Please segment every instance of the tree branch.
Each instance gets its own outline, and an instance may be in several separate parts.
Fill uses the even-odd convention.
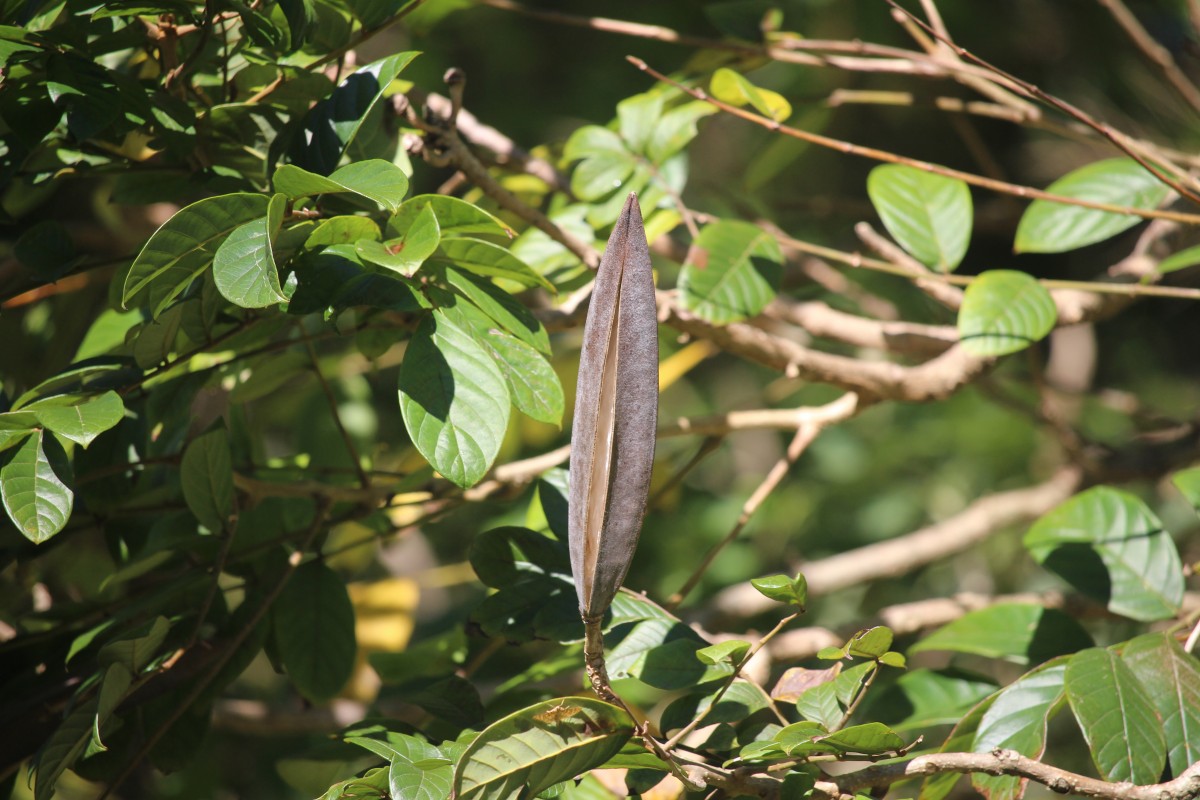
[[[1021,489],[994,494],[980,499],[950,518],[898,537],[799,565],[808,582],[810,595],[822,595],[882,578],[894,578],[965,550],[1007,527],[1032,521],[1070,497],[1082,484],[1082,473],[1074,467],[1064,467],[1044,483]],[[764,597],[749,585],[735,585],[718,594],[711,605],[715,611],[738,616],[751,616],[773,608],[774,602]]]

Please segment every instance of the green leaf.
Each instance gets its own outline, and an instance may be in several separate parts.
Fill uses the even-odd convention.
[[[735,639],[731,639],[697,650],[696,657],[705,664],[716,664],[724,662],[736,665],[746,656],[751,646],[750,642]]]
[[[1142,222],[1141,217],[1102,211],[1036,199],[1026,210],[1018,225],[1014,246],[1016,252],[1058,253],[1068,251],[1109,238]],[[1050,193],[1078,199],[1142,209],[1156,208],[1167,197],[1170,188],[1130,158],[1115,158],[1090,164],[1074,171],[1053,182],[1046,190]]]
[[[963,301],[958,313],[957,325],[962,348],[975,355],[989,357],[1017,352],[1042,339],[1053,329],[1057,319],[1057,308],[1049,292],[1027,273],[1009,270],[989,270],[976,277],[964,292]]]
[[[909,655],[926,651],[943,650],[966,653],[992,658],[1000,658],[1020,664],[1036,664],[1061,654],[1074,652],[1092,645],[1092,639],[1073,618],[1060,611],[1033,604],[1015,603],[1000,603],[967,614],[941,628],[909,648]]]
[[[226,532],[234,512],[234,490],[232,464],[228,437],[224,427],[220,426],[192,440],[185,449],[180,468],[180,479],[185,501],[197,520],[213,533]]]
[[[698,133],[697,121],[716,112],[716,107],[702,101],[691,101],[668,111],[662,115],[654,129],[646,149],[647,156],[655,163],[661,163],[684,149]]]
[[[409,344],[399,375],[400,405],[407,430],[416,447],[435,469],[457,485],[465,487],[477,482],[486,474],[497,454],[507,426],[510,402],[504,378],[488,352],[467,332],[453,325],[443,312],[436,311],[419,328]]]
[[[436,217],[442,237],[448,237],[483,234],[513,237],[513,231],[499,219],[475,205],[455,197],[432,194],[416,195],[404,202],[386,224],[390,234],[397,236],[405,234],[428,207]]]
[[[12,453],[5,454],[7,459],[0,468],[0,497],[11,520],[26,538],[36,544],[41,544],[62,530],[71,515],[74,493],[60,478],[47,455],[46,447],[54,448],[58,445],[41,430],[33,431]]]
[[[743,679],[736,679],[718,700],[716,696],[719,689],[690,693],[672,702],[662,714],[660,724],[664,733],[683,728],[700,714],[705,714],[705,724],[728,723],[736,725],[746,721],[754,714],[770,707],[771,701],[760,687]],[[722,659],[708,663],[718,664]],[[703,648],[697,655],[704,651],[711,648]]]
[[[615,626],[605,640],[608,652],[607,665],[610,677],[615,679],[631,677],[656,688],[672,691],[692,687],[728,676],[733,668],[725,662],[706,666],[696,656],[696,652],[708,644],[683,623],[670,619],[655,618]],[[624,634],[614,645],[611,640]]]
[[[892,726],[899,730],[915,729],[919,730],[939,725],[951,725],[959,721],[972,706],[995,691],[996,687],[994,683],[980,676],[954,669],[933,670],[921,668],[901,675],[896,682],[896,689],[904,698],[906,707],[912,709],[903,721]]]
[[[1200,466],[1175,473],[1172,477],[1172,481],[1196,511],[1200,511]]]
[[[158,616],[147,626],[141,626],[138,630],[105,644],[97,653],[97,660],[100,665],[120,664],[133,674],[138,673],[160,654],[159,649],[165,640],[171,626],[165,617]]]
[[[695,243],[697,247],[707,252],[707,265],[686,264],[680,274],[679,289],[684,308],[709,322],[723,324],[751,317],[759,313],[777,294],[781,276],[782,250],[773,236],[751,223],[741,221],[719,220],[704,227]]]
[[[1166,743],[1161,720],[1150,695],[1129,666],[1117,654],[1102,648],[1092,648],[1073,655],[1066,667],[1066,691],[1072,709],[1088,744],[1094,761],[1104,779],[1112,782],[1127,781],[1140,785],[1157,783],[1166,761]]]
[[[569,161],[581,160],[572,173],[571,186],[573,193],[583,201],[593,201],[616,194],[623,204],[625,192],[615,192],[625,184],[637,166],[637,159],[627,148],[625,143],[617,133],[599,126],[584,126],[573,133],[564,146],[564,158]],[[623,187],[632,191],[642,188],[630,186]]]
[[[476,536],[469,552],[469,562],[482,583],[493,588],[501,588],[517,579],[524,573],[543,575],[564,575],[569,573],[570,567],[567,551],[563,543],[527,528],[512,526],[503,526],[488,530]]]
[[[633,733],[634,722],[621,708],[587,697],[570,697],[536,704],[501,719],[481,732],[462,755],[454,771],[453,794],[458,800],[506,800],[535,795],[555,784],[598,767],[617,753]]]
[[[848,727],[837,732],[819,737],[815,740],[817,744],[834,749],[839,752],[858,753],[872,755],[880,755],[898,751],[905,746],[904,740],[887,726],[877,722],[872,722]]]
[[[356,652],[355,621],[354,609],[342,579],[321,561],[310,561],[296,569],[271,609],[274,636],[279,656],[296,688],[304,697],[313,702],[325,702],[339,693],[349,679],[353,670]]]
[[[122,305],[127,308],[136,305],[150,305],[154,318],[162,313],[181,292],[212,263],[218,248],[235,229],[267,213],[269,202],[265,196],[255,193],[235,193],[204,199],[183,208],[173,216],[154,233],[135,259],[126,277],[122,294]]]
[[[653,93],[643,93],[626,98],[617,104],[617,109],[620,135],[631,151],[639,153],[644,152],[656,128],[662,113],[663,99],[661,94]]]
[[[983,715],[990,707],[995,698],[995,694],[984,699],[974,706],[967,715],[957,723],[943,744],[937,751],[943,753],[968,751],[973,743],[976,731]],[[943,800],[954,788],[962,776],[956,773],[943,773],[926,778],[922,783],[918,800]]]
[[[144,370],[148,370],[165,362],[175,350],[187,304],[181,303],[166,310],[156,318],[148,321],[139,329],[133,344],[133,352],[134,360],[138,367]]]
[[[37,420],[40,424],[63,437],[86,447],[100,434],[118,424],[124,417],[125,407],[120,397],[115,391],[108,391],[98,396],[82,397],[75,395],[65,395],[38,401],[26,406],[24,410],[35,412]]]
[[[561,427],[565,406],[564,392],[560,380],[549,362],[533,347],[503,331],[493,329],[488,335],[480,339],[480,343],[490,354],[503,375],[513,403],[517,409],[531,418],[549,424]]]
[[[1168,761],[1172,774],[1177,777],[1191,765],[1200,761],[1200,663],[1183,649],[1173,637],[1165,633],[1148,633],[1129,641],[1123,649],[1122,658],[1148,693],[1161,720],[1168,751]]]
[[[1184,589],[1182,565],[1175,544],[1156,515],[1135,495],[1105,486],[1098,486],[1076,495],[1041,518],[1026,535],[1023,543],[1037,561],[1061,576],[1082,592],[1105,603],[1110,611],[1141,621],[1164,620],[1175,615],[1181,606]]]
[[[825,682],[803,692],[796,700],[796,709],[806,719],[820,723],[828,728],[836,725],[840,722],[845,710],[861,689],[866,676],[877,667],[871,662],[865,662],[851,668],[843,670],[831,681]]]
[[[1155,267],[1155,273],[1164,274],[1195,266],[1200,263],[1200,244],[1177,252],[1161,260]]]
[[[450,795],[453,782],[453,762],[441,749],[410,736],[395,734],[389,737],[389,742],[394,748],[390,759],[389,785],[391,800],[443,800]]]
[[[528,286],[539,286],[554,291],[554,287],[544,278],[536,273],[522,261],[503,248],[485,241],[472,238],[443,239],[430,260],[436,263],[458,267],[481,276],[509,279]]]
[[[894,635],[891,629],[885,626],[876,626],[856,633],[846,644],[846,651],[848,655],[864,658],[878,659],[887,653],[893,641]]]
[[[341,244],[350,244],[364,240],[379,240],[380,236],[379,226],[368,217],[352,215],[332,217],[322,221],[312,230],[304,243],[305,248],[314,248],[322,246]]]
[[[499,327],[547,356],[551,354],[548,334],[539,320],[530,312],[528,308],[488,280],[473,276],[453,268],[446,268],[445,273],[447,283],[459,294],[466,298]]]
[[[736,106],[750,105],[760,113],[776,121],[786,120],[792,113],[791,105],[783,96],[773,91],[756,86],[739,73],[727,68],[721,68],[715,71],[710,82],[710,92],[717,99]]]
[[[288,300],[281,290],[273,249],[275,238],[279,232],[286,204],[285,195],[275,194],[270,200],[266,216],[241,225],[229,235],[217,250],[213,263],[213,275],[217,289],[227,300],[242,308],[261,308]]]
[[[971,749],[975,752],[989,752],[996,748],[1011,749],[1036,760],[1044,754],[1048,721],[1062,707],[1064,695],[1064,678],[1067,668],[1064,656],[1040,666],[1000,691],[980,718]],[[993,776],[973,774],[972,785],[991,800],[1017,800],[1023,795],[1026,780],[1013,776]]]
[[[390,84],[419,53],[415,52],[401,52],[364,66],[345,79],[328,98],[315,105],[304,120],[305,130],[296,137],[292,150],[293,161],[307,170],[323,175],[332,173],[363,128],[368,116],[378,106]]]
[[[361,259],[395,271],[410,278],[437,249],[441,236],[437,220],[431,208],[426,206],[401,238],[380,242],[367,240],[358,242],[355,249]]]
[[[969,187],[962,180],[935,174],[904,165],[884,164],[874,168],[868,176],[867,188],[870,199],[886,228],[902,247],[925,265],[939,272],[952,272],[961,262],[968,248],[973,222],[973,210]]]
[[[291,164],[280,166],[276,171],[273,178],[275,190],[284,194],[290,199],[329,193],[353,193],[379,204],[391,212],[395,212],[400,206],[409,186],[408,176],[396,164],[380,159],[368,159],[343,166],[326,177]]]
[[[751,584],[755,589],[768,598],[781,602],[796,605],[803,609],[807,601],[807,580],[801,572],[794,577],[789,577],[785,575],[774,575],[751,579]]]

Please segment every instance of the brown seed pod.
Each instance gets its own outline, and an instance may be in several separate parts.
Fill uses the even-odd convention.
[[[636,195],[630,194],[616,223],[600,263],[584,332],[573,426],[570,470],[569,539],[572,569],[584,621],[599,618],[608,607],[626,575],[636,548],[645,510],[654,455],[658,397],[658,354],[655,292],[648,247]]]

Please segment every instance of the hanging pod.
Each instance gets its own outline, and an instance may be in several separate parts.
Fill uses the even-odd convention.
[[[646,507],[654,455],[658,396],[658,353],[655,291],[648,248],[637,196],[631,192],[613,229],[600,263],[585,326],[574,414],[570,467],[569,540],[573,574],[583,620],[595,629],[624,579],[634,555]]]

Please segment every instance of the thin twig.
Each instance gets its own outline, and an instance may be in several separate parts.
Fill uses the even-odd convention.
[[[853,393],[848,393],[824,408],[829,413],[821,419],[804,419],[797,425],[796,432],[783,457],[778,460],[761,483],[745,502],[737,520],[726,537],[711,548],[679,590],[670,597],[665,606],[669,610],[676,609],[698,584],[718,554],[737,538],[762,504],[784,478],[791,467],[824,427],[852,416],[858,410],[858,397]]]
[[[736,681],[745,667],[756,654],[788,624],[799,616],[800,611],[789,615],[779,621],[774,628],[752,645],[735,666],[730,676],[725,680],[720,688],[714,695],[707,708],[695,717],[676,734],[663,744],[664,750],[671,751],[685,738],[698,728],[711,711],[715,708],[725,694]]]
[[[907,15],[928,32],[950,47],[960,58],[990,71],[1015,88],[1028,96],[1047,104],[1090,127],[1136,161],[1146,170],[1183,197],[1200,204],[1200,196],[1178,181],[1165,174],[1145,156],[1143,148],[1136,141],[1078,108],[1072,104],[1046,92],[1034,85],[1003,70],[942,36],[928,25],[898,5],[896,0],[885,0],[889,5]],[[1177,175],[1183,172],[1172,164]],[[1163,164],[1170,163],[1164,159]]]
[[[1188,104],[1196,111],[1200,111],[1200,92],[1178,66],[1170,51],[1155,40],[1146,30],[1122,0],[1096,0],[1099,4],[1107,9],[1115,20],[1145,57],[1161,69],[1167,81]]]
[[[736,116],[772,131],[840,152],[882,162],[905,165],[927,172],[957,179],[988,190],[1023,198],[1040,200],[1149,219],[1168,219],[1189,224],[1200,224],[1200,215],[1161,209],[1142,209],[1069,197],[1026,186],[995,180],[967,172],[822,135],[785,125],[777,121],[713,98],[707,92],[681,83],[652,68],[644,60],[631,56],[626,57],[630,63],[658,80],[673,86],[696,99],[710,104],[728,114]],[[1175,183],[1167,179],[1168,186]]]
[[[310,339],[305,338],[304,343],[312,365],[312,370],[316,377],[329,406],[333,422],[351,459],[361,487],[365,490],[369,489],[371,485],[370,479],[366,472],[356,446],[340,417],[337,399],[322,372],[316,351]]]

